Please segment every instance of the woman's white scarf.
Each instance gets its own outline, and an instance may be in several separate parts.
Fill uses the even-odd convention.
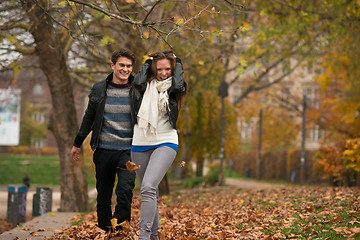
[[[148,131],[155,136],[157,133],[157,127],[158,119],[160,115],[165,115],[167,111],[168,105],[168,101],[169,97],[167,91],[171,87],[172,83],[172,77],[168,78],[168,79],[161,81],[155,79],[147,83],[147,87],[143,97],[141,105],[137,116],[138,120],[138,126],[142,129],[145,136]]]

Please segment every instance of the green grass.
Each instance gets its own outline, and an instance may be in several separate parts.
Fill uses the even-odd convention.
[[[22,156],[0,156],[0,185],[23,184],[22,180],[25,174],[29,174],[31,182],[31,185],[60,185],[60,165],[59,158],[55,157]],[[87,180],[89,185],[94,185],[94,174],[91,168],[87,173]]]

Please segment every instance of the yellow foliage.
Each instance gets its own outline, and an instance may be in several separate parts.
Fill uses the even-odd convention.
[[[333,178],[335,182],[336,181],[341,181],[345,184],[349,184],[349,181],[353,181],[355,176],[360,174],[360,151],[359,147],[360,143],[360,138],[354,139],[349,139],[340,143],[336,146],[330,147],[326,147],[322,148],[315,158],[317,159],[316,166],[329,176]]]
[[[359,147],[360,143],[360,138],[355,138],[357,139],[351,139],[347,140],[345,144],[345,148],[346,148],[342,155],[342,156],[344,159],[346,166],[347,169],[354,172],[358,174],[360,173],[360,151]]]

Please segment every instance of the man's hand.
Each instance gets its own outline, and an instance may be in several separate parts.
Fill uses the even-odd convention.
[[[73,146],[71,152],[71,156],[73,161],[77,161],[79,160],[80,152],[80,148]]]

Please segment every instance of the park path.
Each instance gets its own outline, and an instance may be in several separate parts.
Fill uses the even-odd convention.
[[[225,181],[225,185],[237,187],[243,189],[250,190],[254,189],[255,190],[263,189],[267,189],[282,188],[287,186],[289,186],[285,184],[273,183],[268,183],[251,179],[246,179],[230,178],[226,178]]]

